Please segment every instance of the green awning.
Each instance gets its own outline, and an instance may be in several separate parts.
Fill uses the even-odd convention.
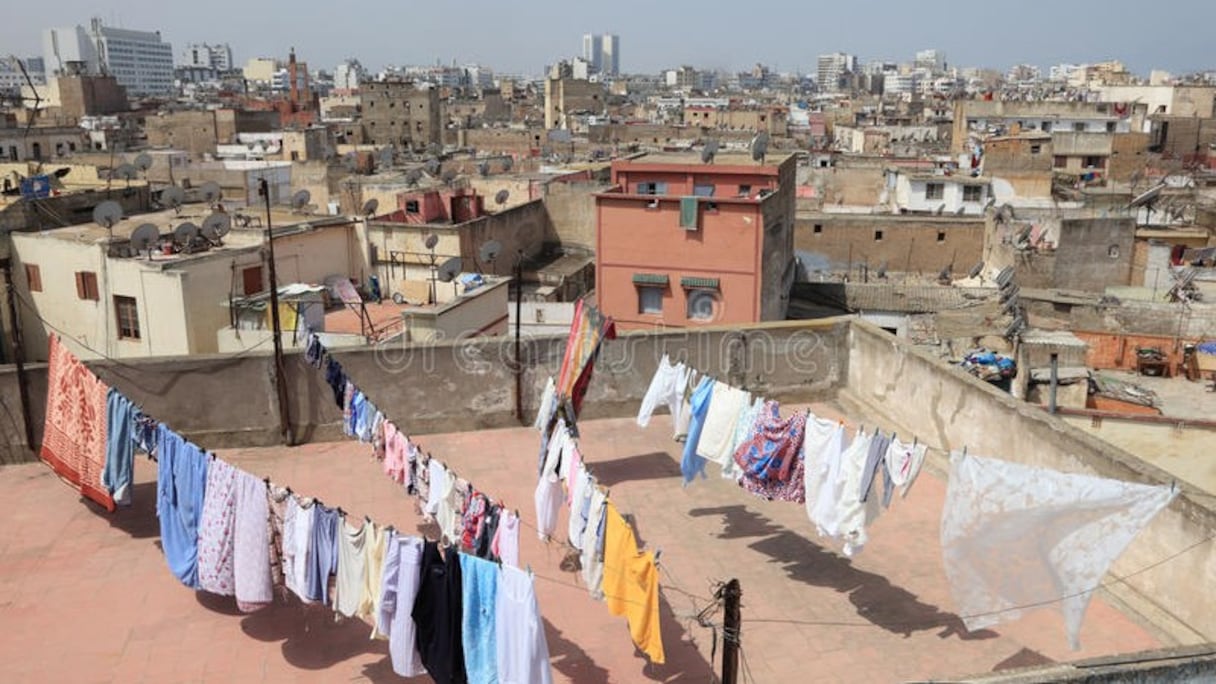
[[[669,277],[665,274],[639,273],[635,273],[632,278],[633,284],[667,286],[669,282]]]
[[[718,278],[690,277],[681,277],[681,286],[685,288],[716,289],[720,289],[720,282]]]
[[[690,197],[682,197],[680,203],[680,227],[694,229],[698,228],[698,199],[695,195]]]

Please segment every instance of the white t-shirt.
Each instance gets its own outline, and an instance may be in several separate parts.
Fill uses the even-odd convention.
[[[495,626],[498,680],[500,684],[551,684],[552,681],[546,637],[530,574],[516,568],[504,565],[500,570],[499,580],[495,600]]]

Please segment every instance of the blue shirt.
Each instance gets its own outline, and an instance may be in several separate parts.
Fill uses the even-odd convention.
[[[706,459],[696,454],[697,447],[708,411],[714,383],[713,379],[708,376],[704,376],[692,394],[689,407],[690,415],[690,421],[681,464],[684,485],[690,484],[698,473],[702,478],[706,477],[705,471]]]
[[[162,424],[158,428],[158,454],[157,514],[159,518],[162,548],[171,571],[185,586],[198,588],[197,549],[198,529],[205,493],[209,459],[197,446],[188,442]]]
[[[337,546],[338,514],[336,510],[316,503],[314,514],[314,524],[308,550],[308,560],[306,590],[307,597],[312,600],[318,600],[327,605],[329,604],[328,588],[329,576],[336,571],[337,557]]]
[[[117,504],[130,504],[130,487],[133,475],[135,442],[133,438],[134,420],[136,409],[132,402],[112,387],[107,395],[107,413],[106,458],[102,475],[102,484],[109,492]]]
[[[461,638],[468,681],[490,684],[498,683],[497,666],[497,645],[495,625],[496,599],[499,571],[498,565],[490,561],[461,553],[460,558],[462,581],[462,625]]]

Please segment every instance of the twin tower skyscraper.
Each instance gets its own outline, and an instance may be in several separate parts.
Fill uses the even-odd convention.
[[[605,75],[615,76],[620,74],[620,40],[617,34],[593,34],[589,33],[583,35],[583,58],[590,66],[592,71]]]

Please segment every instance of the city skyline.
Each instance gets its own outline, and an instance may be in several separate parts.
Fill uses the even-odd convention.
[[[1126,0],[1060,5],[1048,15],[973,11],[960,17],[958,7],[946,2],[912,5],[882,0],[860,17],[852,6],[822,7],[791,6],[750,27],[732,19],[732,9],[701,6],[695,16],[679,8],[627,0],[616,8],[618,17],[594,17],[549,0],[539,0],[522,7],[475,0],[455,12],[445,6],[427,10],[377,0],[359,5],[359,13],[326,13],[294,10],[288,17],[278,8],[221,0],[190,5],[131,0],[119,10],[99,11],[92,2],[62,0],[52,20],[41,13],[10,17],[0,29],[1,52],[25,56],[41,55],[41,30],[54,26],[85,24],[95,15],[113,27],[157,31],[178,50],[187,43],[230,43],[238,65],[256,56],[285,57],[291,46],[315,68],[333,69],[344,57],[356,56],[374,72],[389,64],[480,63],[505,73],[538,75],[546,64],[581,55],[582,36],[589,32],[619,34],[624,45],[623,73],[655,73],[687,63],[705,69],[742,70],[760,62],[777,71],[814,73],[818,55],[840,51],[856,55],[861,63],[876,59],[910,62],[918,50],[933,48],[943,51],[950,65],[1004,69],[1024,62],[1039,66],[1120,59],[1140,75],[1157,68],[1181,74],[1213,67],[1204,29],[1216,21],[1216,4],[1187,0],[1159,3],[1188,17],[1185,22],[1134,20],[1143,7]],[[988,27],[999,25],[1006,40],[995,40]],[[392,24],[402,27],[400,31],[384,31],[379,41],[374,32]]]

